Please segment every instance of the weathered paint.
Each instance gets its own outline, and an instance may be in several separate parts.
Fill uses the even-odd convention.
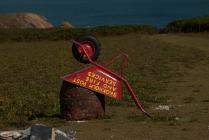
[[[105,95],[116,99],[121,100],[122,98],[122,90],[121,81],[105,71],[100,68],[96,66],[92,66],[90,67],[89,67],[71,74],[64,76],[62,79],[66,81],[77,85],[94,91]]]

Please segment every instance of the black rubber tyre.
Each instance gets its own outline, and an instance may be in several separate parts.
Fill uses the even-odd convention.
[[[98,56],[100,55],[101,45],[99,41],[94,37],[90,35],[83,35],[78,37],[74,40],[76,41],[80,42],[78,43],[88,42],[92,45],[89,45],[94,48],[91,48],[95,51],[93,53],[90,57],[93,61],[97,60]],[[88,59],[87,60],[87,56],[80,54],[77,48],[76,44],[73,43],[72,48],[72,52],[75,59],[82,63],[86,63],[84,64],[90,63]]]

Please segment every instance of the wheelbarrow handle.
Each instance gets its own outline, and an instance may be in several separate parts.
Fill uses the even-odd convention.
[[[98,64],[92,60],[85,49],[85,47],[81,44],[78,42],[74,40],[73,39],[73,43],[77,44],[84,52],[87,57],[87,58],[89,61],[89,62],[105,71],[106,71],[112,75],[116,77],[122,81],[123,81],[129,92],[133,100],[138,108],[147,116],[151,118],[151,115],[150,115],[146,112],[142,106],[141,102],[138,99],[136,95],[128,81],[121,75],[116,74],[110,70],[101,65]],[[127,55],[125,55],[125,60],[127,57]],[[126,64],[125,62],[124,65]],[[122,67],[123,69],[123,66]]]
[[[128,62],[128,55],[123,53],[120,54],[114,57],[108,62],[104,65],[106,67],[112,64],[116,59],[120,59],[122,62],[122,63],[119,70],[119,75],[122,76],[122,72],[125,67],[127,66]]]
[[[133,90],[131,86],[128,81],[124,78],[124,80],[123,81],[129,92],[132,98],[136,105],[144,114],[150,118],[152,118],[150,114],[146,112],[141,103],[137,96]]]

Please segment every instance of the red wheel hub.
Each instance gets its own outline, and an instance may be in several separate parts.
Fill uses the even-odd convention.
[[[81,42],[80,44],[82,45],[86,52],[89,57],[90,55],[90,57],[94,55],[95,49],[92,43],[90,42]],[[81,55],[82,56],[86,56],[85,53],[81,47],[78,47],[78,51]]]

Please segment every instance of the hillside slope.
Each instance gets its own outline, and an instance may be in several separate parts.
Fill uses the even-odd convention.
[[[37,14],[33,13],[0,13],[0,28],[38,28],[42,29],[47,28],[51,28],[54,26],[49,22],[48,22],[46,18]]]

